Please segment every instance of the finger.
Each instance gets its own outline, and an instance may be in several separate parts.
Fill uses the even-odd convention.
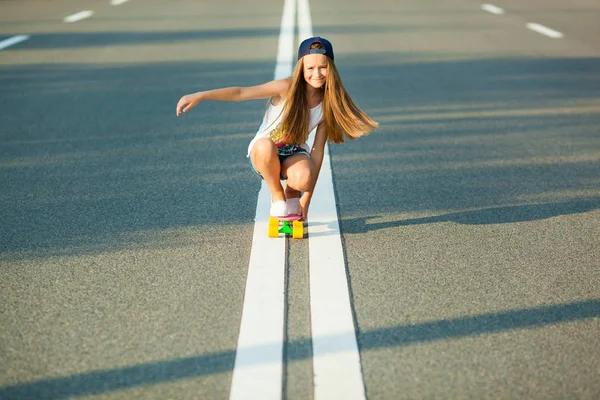
[[[306,218],[307,213],[307,209],[305,207],[301,207],[300,211],[301,217],[300,221],[301,219],[303,222]]]
[[[177,105],[176,108],[176,113],[178,116],[180,115],[182,111],[181,112],[182,107],[186,104],[180,100]]]

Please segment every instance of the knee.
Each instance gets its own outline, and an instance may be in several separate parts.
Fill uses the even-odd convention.
[[[269,139],[259,139],[253,146],[251,153],[251,158],[255,167],[259,167],[272,164],[275,160],[279,161],[277,154],[277,148],[273,142]]]
[[[304,191],[309,190],[312,180],[312,173],[310,168],[299,168],[292,171],[288,171],[288,182],[292,188],[300,191]]]
[[[273,142],[270,139],[264,138],[257,141],[253,146],[252,153],[257,156],[262,158],[269,157],[273,157],[277,155],[277,148]]]

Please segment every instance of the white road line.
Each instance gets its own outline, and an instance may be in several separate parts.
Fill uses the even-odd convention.
[[[500,15],[505,14],[505,13],[504,9],[501,8],[491,4],[482,4],[481,7],[484,10],[491,13],[496,15]]]
[[[79,21],[86,18],[90,17],[94,12],[90,10],[86,10],[68,16],[64,18],[64,22],[69,23],[71,23]]]
[[[305,39],[313,36],[311,15],[308,0],[299,0],[298,7],[298,28],[299,42]]]
[[[293,71],[294,49],[295,26],[296,6],[296,0],[285,0],[284,7],[280,29],[280,33],[277,57],[277,62],[274,77],[276,79],[281,79],[289,77]]]
[[[310,213],[309,234],[310,301],[313,349],[314,391],[314,400],[343,399],[365,399],[364,384],[350,301],[349,291],[334,195],[328,147],[327,146],[323,164],[311,203]],[[318,228],[327,226],[326,230]]]
[[[361,400],[366,398],[350,298],[336,205],[328,144],[326,144],[323,163],[311,202],[309,213],[309,265],[311,328],[313,349],[314,400],[340,399],[349,400]],[[299,0],[298,19],[300,40],[313,36],[309,4],[308,0]]]
[[[560,32],[547,27],[540,24],[534,23],[527,23],[526,25],[528,29],[532,30],[539,33],[549,37],[552,38],[556,39],[564,37],[563,33]]]
[[[268,232],[269,211],[271,200],[267,184],[263,181],[258,196],[252,247],[249,264],[245,295],[230,394],[230,400],[249,399],[281,399],[283,390],[283,359],[285,284],[285,238],[269,239]],[[274,78],[280,79],[291,75],[294,43],[294,33],[296,4],[296,0],[285,0],[280,30],[277,61]]]
[[[110,4],[114,6],[120,5],[128,1],[129,0],[111,0]]]
[[[313,349],[314,393],[315,400],[323,400],[335,398],[354,399],[365,399],[365,392],[351,306],[333,187],[329,149],[326,144],[323,164],[311,203],[309,226],[310,300]],[[284,320],[285,238],[271,239],[267,238],[270,192],[263,180],[258,197],[254,233],[240,331],[232,380],[230,399],[278,399],[282,398]],[[294,36],[296,0],[285,0],[280,32],[277,61],[274,78],[279,79],[290,76],[295,58]],[[308,0],[298,0],[298,18],[299,40],[312,36],[312,25]]]
[[[2,50],[11,46],[29,39],[31,37],[27,35],[17,35],[1,41],[0,42],[0,50]]]
[[[282,391],[284,323],[285,238],[269,239],[267,234],[268,228],[268,212],[270,205],[270,194],[264,180],[258,197],[252,249],[250,259],[240,328],[230,394],[230,400],[247,399],[281,399]]]
[[[309,250],[310,302],[313,350],[314,400],[343,399],[348,400],[365,398],[364,384],[351,306],[346,272],[337,214],[328,146],[326,148],[325,157],[311,203],[309,219]]]

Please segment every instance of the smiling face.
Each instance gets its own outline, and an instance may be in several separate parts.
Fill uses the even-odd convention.
[[[305,81],[311,86],[316,89],[322,88],[326,81],[328,62],[327,56],[320,54],[310,54],[305,56],[304,56],[303,60],[304,68],[303,67]]]

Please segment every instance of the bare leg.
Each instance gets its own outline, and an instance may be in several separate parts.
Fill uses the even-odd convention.
[[[285,159],[282,164],[282,174],[287,177],[285,192],[287,203],[289,213],[296,214],[301,214],[303,221],[308,213],[308,206],[310,202],[310,197],[307,198],[301,197],[301,193],[310,190],[314,185],[313,181],[315,176],[312,162],[308,156],[299,154]]]
[[[281,167],[283,176],[287,177],[287,182],[285,190],[286,198],[300,197],[300,192],[308,190],[310,188],[313,175],[312,170],[312,164],[309,158],[305,155],[299,154],[286,159]]]
[[[280,181],[281,165],[278,157],[277,148],[269,138],[258,140],[254,145],[251,152],[251,160],[253,165],[257,172],[261,174],[269,188],[271,193],[271,201],[273,202],[285,199],[284,191]]]

